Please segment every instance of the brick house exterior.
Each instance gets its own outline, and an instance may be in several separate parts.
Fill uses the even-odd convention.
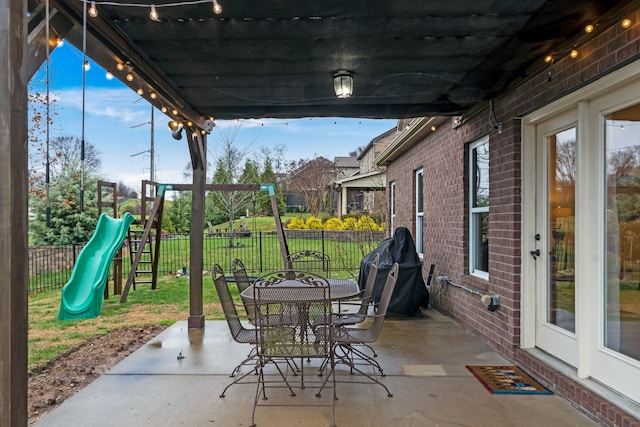
[[[596,140],[596,115],[588,109],[602,101],[616,106],[616,100],[608,100],[618,88],[625,98],[620,105],[640,105],[640,92],[624,88],[640,81],[640,13],[637,9],[629,16],[634,24],[624,29],[616,19],[600,27],[598,31],[567,42],[567,52],[578,43],[580,56],[556,55],[551,63],[540,62],[531,66],[526,76],[488,102],[463,112],[461,125],[454,125],[452,117],[428,117],[398,121],[398,134],[376,159],[380,166],[386,166],[387,196],[394,227],[405,226],[416,236],[416,171],[421,171],[424,201],[422,223],[423,267],[425,278],[429,264],[435,263],[437,279],[430,289],[432,307],[450,316],[461,325],[540,380],[557,394],[564,396],[586,413],[604,425],[640,426],[640,400],[612,380],[600,378],[589,361],[601,352],[596,344],[584,338],[585,330],[597,326],[581,305],[587,297],[577,297],[577,362],[571,363],[551,351],[539,349],[535,327],[535,270],[540,263],[527,253],[539,244],[533,236],[537,233],[536,182],[536,146],[543,124],[558,119],[568,110],[576,112],[565,123],[577,123],[578,164],[575,227],[586,229],[597,222],[590,214],[606,208],[585,189],[595,182],[588,165],[599,165],[597,155],[586,151],[587,138]],[[470,215],[469,174],[470,143],[489,137],[489,174],[488,279],[470,273],[469,228]],[[595,245],[576,245],[575,289],[596,287],[601,279],[593,279],[591,264],[602,264],[593,253],[577,253]],[[478,296],[484,294],[499,295],[500,306],[496,311],[488,311]],[[633,383],[640,368],[637,357],[626,364],[632,366],[629,381]],[[594,312],[603,304],[592,304]]]

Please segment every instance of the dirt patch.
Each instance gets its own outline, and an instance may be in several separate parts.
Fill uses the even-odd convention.
[[[28,414],[30,426],[64,401],[89,384],[116,364],[155,336],[167,327],[162,325],[150,325],[124,328],[112,331],[104,335],[98,335],[84,342],[80,345],[70,350],[43,366],[35,369],[30,373],[28,381]]]

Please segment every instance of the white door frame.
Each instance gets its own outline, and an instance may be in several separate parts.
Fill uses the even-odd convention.
[[[603,111],[615,109],[640,92],[640,61],[636,61],[525,116],[522,120],[522,181],[521,334],[521,348],[526,349],[536,348],[536,264],[529,252],[536,248],[536,148],[536,126],[571,109],[577,110],[578,126],[576,197],[576,233],[576,283],[581,283],[576,288],[576,337],[578,342],[577,377],[583,379],[592,377],[640,403],[640,391],[637,386],[640,381],[640,365],[604,348],[602,340],[604,310],[603,306],[604,254],[604,192]],[[613,105],[615,100],[609,99],[618,88],[619,105]],[[614,373],[619,369],[632,369],[623,375]],[[608,103],[608,108],[602,108],[601,102]]]

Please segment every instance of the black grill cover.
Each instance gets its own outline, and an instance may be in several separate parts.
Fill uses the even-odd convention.
[[[373,302],[378,302],[381,296],[388,273],[395,262],[399,263],[399,270],[396,285],[388,309],[388,313],[399,315],[412,315],[421,314],[423,307],[427,308],[429,301],[429,296],[422,276],[421,265],[411,233],[406,227],[400,227],[395,230],[393,237],[384,240],[379,243],[378,247],[365,256],[361,261],[358,284],[361,290],[365,288],[370,264],[376,252],[380,255],[378,270],[372,296]]]

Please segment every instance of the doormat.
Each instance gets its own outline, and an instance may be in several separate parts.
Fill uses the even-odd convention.
[[[488,390],[494,394],[545,394],[549,395],[553,393],[525,373],[519,368],[512,365],[508,366],[468,365],[466,367],[484,386]]]

